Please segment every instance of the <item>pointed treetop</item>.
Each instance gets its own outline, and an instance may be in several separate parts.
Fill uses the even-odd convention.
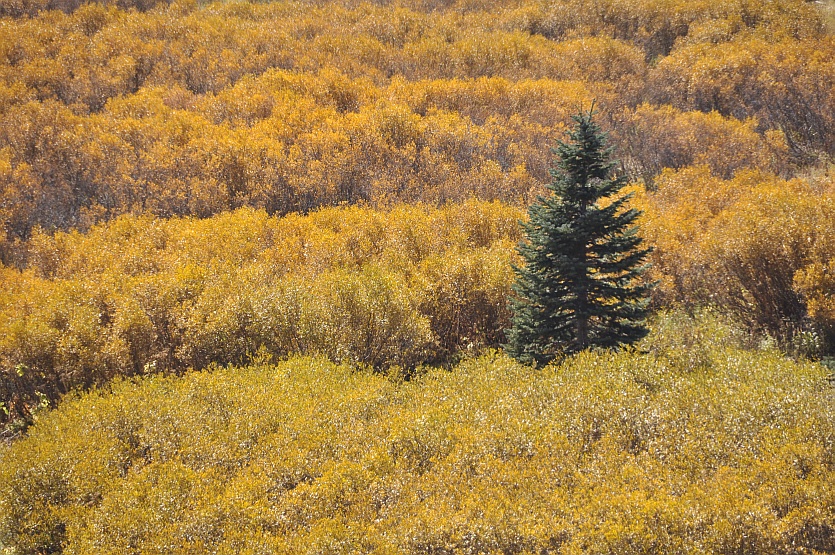
[[[626,207],[629,196],[615,196],[626,183],[623,179],[610,176],[615,163],[606,136],[594,121],[593,104],[591,109],[574,117],[575,124],[565,142],[559,141],[554,151],[556,158],[552,170],[551,195],[541,198],[529,208],[529,221],[523,225],[526,236],[518,250],[526,264],[516,269],[517,279],[514,288],[512,328],[508,330],[506,350],[520,361],[545,363],[557,356],[591,347],[615,348],[635,342],[648,333],[644,321],[651,285],[643,284],[639,278],[645,268],[644,261],[650,249],[639,249],[641,241],[634,223],[640,212]]]

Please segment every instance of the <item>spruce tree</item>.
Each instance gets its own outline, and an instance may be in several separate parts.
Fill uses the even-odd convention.
[[[640,282],[639,277],[645,268],[644,261],[650,250],[639,248],[642,242],[633,223],[641,212],[625,207],[630,195],[616,196],[625,184],[623,177],[611,177],[615,163],[605,135],[593,120],[593,107],[587,112],[582,112],[573,118],[576,124],[570,132],[568,142],[557,141],[555,165],[551,170],[550,194],[540,197],[529,209],[529,221],[522,224],[526,238],[518,247],[525,265],[515,268],[517,279],[514,285],[512,328],[508,329],[506,351],[521,362],[544,364],[559,356],[592,347],[615,348],[633,343],[648,333],[644,322],[651,285]]]

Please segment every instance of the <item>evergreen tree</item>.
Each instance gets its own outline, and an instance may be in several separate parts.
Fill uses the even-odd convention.
[[[593,108],[572,118],[577,123],[570,132],[568,142],[559,141],[554,151],[556,166],[551,171],[550,195],[538,198],[529,210],[529,222],[522,224],[527,238],[518,246],[525,265],[516,269],[517,279],[514,288],[512,328],[508,330],[507,352],[522,362],[544,364],[559,356],[595,346],[613,348],[633,343],[648,333],[644,322],[651,285],[640,283],[638,279],[645,267],[644,261],[650,249],[639,249],[642,240],[633,224],[640,212],[625,207],[630,195],[615,197],[625,184],[624,178],[611,176],[614,165],[606,136],[593,120]]]

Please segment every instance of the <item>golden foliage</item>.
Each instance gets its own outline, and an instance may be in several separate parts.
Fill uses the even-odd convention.
[[[835,38],[831,35],[801,43],[790,37],[775,42],[775,38],[784,36],[779,33],[775,36],[741,34],[729,40],[684,44],[658,63],[651,77],[654,100],[688,110],[717,111],[724,115],[742,119],[756,117],[761,127],[783,131],[787,140],[798,156],[815,156],[808,149],[814,144],[831,153],[833,135],[830,131],[835,120],[832,82],[835,77],[835,57],[824,53],[835,47]]]
[[[675,171],[667,170],[656,180],[657,191],[648,193],[639,192],[636,202],[645,209],[644,232],[657,249],[653,254],[654,272],[662,284],[661,293],[669,301],[715,305],[734,313],[744,321],[781,339],[789,339],[808,324],[807,317],[822,331],[831,330],[832,322],[829,311],[828,267],[835,256],[835,192],[831,175],[821,175],[787,181],[759,172],[740,172],[731,181],[713,177],[706,166],[698,166]],[[816,350],[820,352],[833,347],[831,334]]]
[[[74,0],[4,1],[0,25],[0,259],[8,265],[37,225],[47,231],[81,229],[126,213],[208,216],[247,205],[279,215],[347,202],[386,207],[398,202],[440,203],[472,197],[526,204],[548,179],[547,151],[571,114],[597,97],[615,142],[623,145],[625,169],[649,182],[663,169],[707,163],[716,175],[729,179],[739,169],[756,168],[783,174],[835,152],[833,102],[835,45],[815,7],[799,0],[714,2],[671,0],[604,0],[591,7],[578,0],[485,2],[471,0],[370,4],[350,0],[322,3],[287,1],[265,3],[107,2],[80,5]]]
[[[294,358],[282,363],[113,383],[111,392],[96,391],[65,402],[55,411],[41,415],[29,435],[0,455],[0,543],[23,555],[62,548],[64,553],[405,553],[653,553],[782,554],[833,551],[835,472],[833,394],[819,365],[793,363],[770,351],[743,351],[724,325],[708,315],[695,324],[676,314],[657,320],[643,353],[586,353],[537,371],[496,354],[465,361],[452,371],[434,370],[405,384],[317,359]]]
[[[35,233],[28,243],[28,270],[2,269],[0,307],[0,398],[9,413],[0,416],[4,420],[25,414],[44,399],[51,403],[73,388],[103,384],[115,376],[130,376],[156,372],[178,372],[215,364],[242,364],[259,357],[315,354],[384,371],[397,365],[405,374],[426,360],[444,361],[463,349],[478,350],[501,343],[508,318],[507,303],[521,211],[503,204],[471,201],[438,209],[402,205],[385,212],[356,207],[326,209],[304,216],[271,217],[249,208],[203,220],[124,216],[92,228],[89,233]]]
[[[787,147],[783,134],[779,131],[768,132],[764,136],[756,132],[757,121],[751,119],[744,121],[723,117],[717,112],[680,112],[669,106],[655,108],[644,103],[629,115],[629,120],[621,122],[626,139],[622,149],[628,154],[627,163],[641,164],[631,172],[644,178],[645,182],[652,186],[654,179],[666,169],[679,169],[694,165],[704,165],[709,167],[714,175],[728,179],[732,178],[736,172],[743,169],[756,168],[777,173],[784,173]]]

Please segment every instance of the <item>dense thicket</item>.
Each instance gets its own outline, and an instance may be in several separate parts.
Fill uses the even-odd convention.
[[[200,7],[192,3],[76,4],[72,1],[5,0],[0,27],[0,255],[7,264],[13,259],[13,244],[39,226],[47,230],[81,228],[126,212],[205,216],[246,205],[281,214],[344,202],[442,201],[473,196],[525,201],[547,180],[547,149],[572,113],[595,96],[604,108],[626,170],[649,181],[663,169],[706,163],[718,177],[731,178],[738,169],[755,168],[783,174],[835,151],[835,44],[814,4],[800,0],[735,0],[724,2],[665,0],[603,0],[591,6],[578,0],[481,2],[471,0],[388,3],[328,2],[223,3]]]
[[[35,234],[29,242],[26,271],[0,267],[0,403],[0,421],[27,415],[33,406],[53,403],[73,387],[100,384],[115,376],[200,369],[211,363],[245,363],[260,354],[282,357],[294,352],[315,353],[384,370],[398,364],[405,373],[423,361],[447,361],[461,353],[502,344],[509,321],[508,303],[522,211],[503,203],[470,202],[438,208],[400,206],[388,211],[354,207],[329,208],[304,216],[272,217],[249,208],[203,220],[125,216],[82,233]],[[832,296],[835,253],[835,179],[826,173],[788,181],[755,172],[743,172],[730,181],[713,176],[706,166],[663,172],[653,193],[638,187],[631,203],[644,211],[640,231],[655,248],[649,280],[659,280],[656,305],[714,306],[778,340],[792,352],[815,357],[835,350],[835,303]]]
[[[662,173],[656,181],[657,188],[653,193],[638,189],[634,205],[645,210],[642,228],[649,242],[655,246],[652,274],[660,283],[658,304],[682,303],[692,306],[712,304],[752,326],[786,342],[796,341],[795,348],[812,352],[835,351],[835,291],[832,277],[835,266],[835,173],[829,172],[786,181],[758,172],[739,172],[731,181],[714,177],[706,166],[697,166]]]
[[[284,363],[115,383],[110,393],[99,391],[81,396],[42,416],[30,434],[0,456],[0,545],[19,555],[61,551],[65,553],[348,553],[411,554],[442,553],[620,553],[693,553],[770,555],[835,552],[835,394],[819,365],[792,363],[773,351],[741,351],[732,332],[709,317],[694,327],[679,316],[657,320],[643,355],[584,353],[556,367],[534,370],[497,355],[468,361],[451,372],[436,371],[404,384],[319,360],[293,359]]]
[[[624,553],[798,554],[835,552],[835,398],[822,366],[790,362],[775,351],[742,349],[770,336],[795,354],[816,357],[835,349],[835,177],[825,164],[835,153],[835,23],[833,5],[799,0],[486,0],[198,2],[157,0],[0,0],[0,427],[13,443],[0,442],[0,553]],[[536,372],[497,354],[475,359],[465,356],[503,343],[522,207],[544,189],[552,140],[561,136],[570,115],[596,97],[634,190],[642,233],[655,248],[651,280],[659,280],[657,307],[715,305],[747,326],[742,333],[709,316],[694,324],[680,315],[661,315],[637,353],[584,353]],[[452,372],[419,366],[464,359]]]
[[[43,402],[51,404],[73,388],[102,384],[114,377],[205,368],[208,364],[244,363],[258,356],[284,357],[294,353],[325,355],[336,361],[365,365],[387,372],[394,365],[404,374],[425,361],[445,361],[458,353],[500,344],[509,318],[507,303],[521,211],[502,204],[472,201],[439,209],[405,205],[386,212],[354,207],[323,210],[307,216],[272,217],[250,208],[204,220],[124,216],[87,233],[36,234],[29,242],[29,270],[0,269],[0,422],[27,416],[31,408]]]

